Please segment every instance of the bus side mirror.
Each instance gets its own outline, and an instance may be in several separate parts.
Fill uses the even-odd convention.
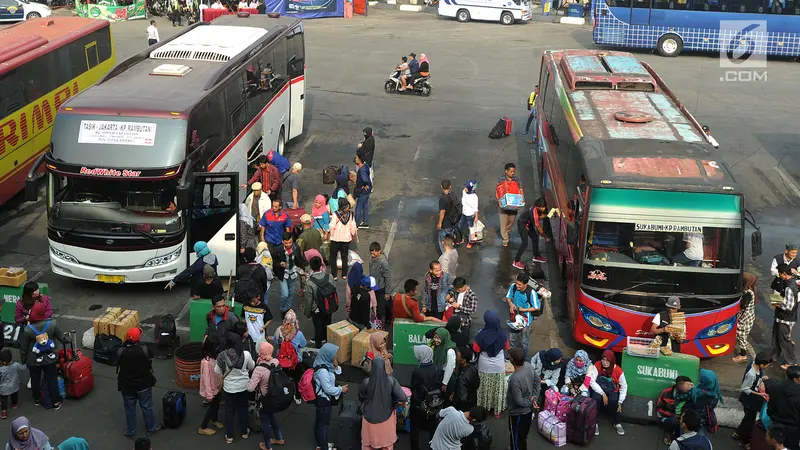
[[[193,183],[182,183],[177,186],[176,191],[176,205],[179,210],[189,209],[191,205],[191,191],[192,193],[191,184]]]
[[[752,257],[756,257],[762,255],[762,238],[760,230],[755,230],[751,235],[751,249]]]
[[[38,180],[35,179],[31,180],[26,179],[25,184],[25,197],[26,201],[30,202],[34,202],[38,201]]]

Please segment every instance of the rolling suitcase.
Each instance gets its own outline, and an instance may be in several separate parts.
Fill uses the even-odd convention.
[[[180,427],[186,416],[187,410],[186,396],[184,392],[178,391],[170,391],[165,394],[162,400],[163,424],[168,428],[174,429]]]
[[[512,120],[506,117],[503,117],[502,120],[504,120],[505,124],[505,134],[507,135],[511,135],[512,133]]]
[[[286,209],[284,210],[289,217],[291,221],[292,227],[293,228],[299,224],[300,224],[300,219],[303,214],[307,214],[304,208],[295,208],[293,209]]]
[[[588,445],[594,436],[597,425],[597,404],[595,400],[584,396],[578,395],[570,404],[567,420],[567,438],[568,442],[580,445]]]
[[[354,401],[342,401],[340,407],[338,423],[337,442],[335,446],[337,450],[359,450],[362,448],[361,441],[361,416],[358,412],[358,404]]]
[[[59,359],[64,379],[66,389],[66,393],[68,398],[80,399],[89,393],[94,388],[94,380],[91,359],[75,348],[75,331],[73,330],[70,335],[69,349],[64,348],[59,351]]]

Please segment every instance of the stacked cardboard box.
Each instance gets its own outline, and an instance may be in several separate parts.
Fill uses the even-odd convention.
[[[350,361],[352,340],[359,333],[359,329],[347,321],[346,320],[332,324],[327,327],[327,342],[335,344],[339,347],[336,357],[336,361],[340,364],[347,361]]]
[[[93,325],[95,336],[102,334],[112,334],[109,329],[111,325],[123,312],[122,308],[113,307],[109,307],[104,313],[99,316],[93,321]]]
[[[134,310],[125,310],[115,321],[110,324],[109,333],[116,336],[121,339],[124,340],[126,333],[132,328],[139,327],[139,319],[138,312]]]
[[[384,333],[384,332],[371,329],[364,329],[353,338],[352,343],[351,360],[351,365],[356,366],[360,366],[365,354],[370,351],[369,344],[370,337],[374,333]]]

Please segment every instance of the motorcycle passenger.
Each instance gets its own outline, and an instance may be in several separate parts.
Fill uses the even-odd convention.
[[[407,75],[403,75],[401,79],[401,88],[398,90],[402,91],[405,90],[409,79],[419,72],[419,63],[416,59],[416,53],[410,53],[409,56],[408,66],[409,74]]]
[[[430,75],[429,62],[427,56],[423,53],[421,53],[419,58],[420,64],[419,75],[422,77],[429,77]]]
[[[410,72],[408,63],[408,59],[406,56],[402,56],[401,59],[401,64],[396,67],[396,71],[398,72],[398,76],[405,76],[410,75]]]

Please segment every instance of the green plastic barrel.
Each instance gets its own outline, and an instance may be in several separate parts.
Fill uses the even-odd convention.
[[[14,313],[15,313],[16,302],[21,299],[24,283],[23,285],[18,287],[14,287],[0,286],[0,295],[3,299],[2,309],[0,309],[0,319],[4,323],[15,323]],[[47,284],[43,283],[39,283],[40,293],[44,295],[49,295],[49,289]],[[57,302],[57,299],[53,299],[53,303]],[[55,304],[53,306],[55,309]]]
[[[406,364],[415,365],[420,364],[414,355],[413,347],[417,345],[427,345],[428,341],[424,336],[431,328],[436,328],[441,325],[433,322],[423,322],[417,323],[409,319],[395,319],[393,323],[393,360],[395,364]]]
[[[190,336],[189,340],[192,342],[202,341],[207,327],[207,317],[212,308],[212,303],[210,299],[199,299],[197,300],[191,300],[189,313],[190,319]],[[242,319],[242,304],[237,302],[234,307],[234,311],[239,318]]]
[[[658,358],[649,358],[629,355],[623,348],[621,364],[628,387],[627,395],[653,399],[657,399],[663,389],[674,385],[676,377],[681,375],[690,377],[693,381],[697,382],[699,370],[699,358],[690,355],[675,353],[671,356],[662,355]]]

